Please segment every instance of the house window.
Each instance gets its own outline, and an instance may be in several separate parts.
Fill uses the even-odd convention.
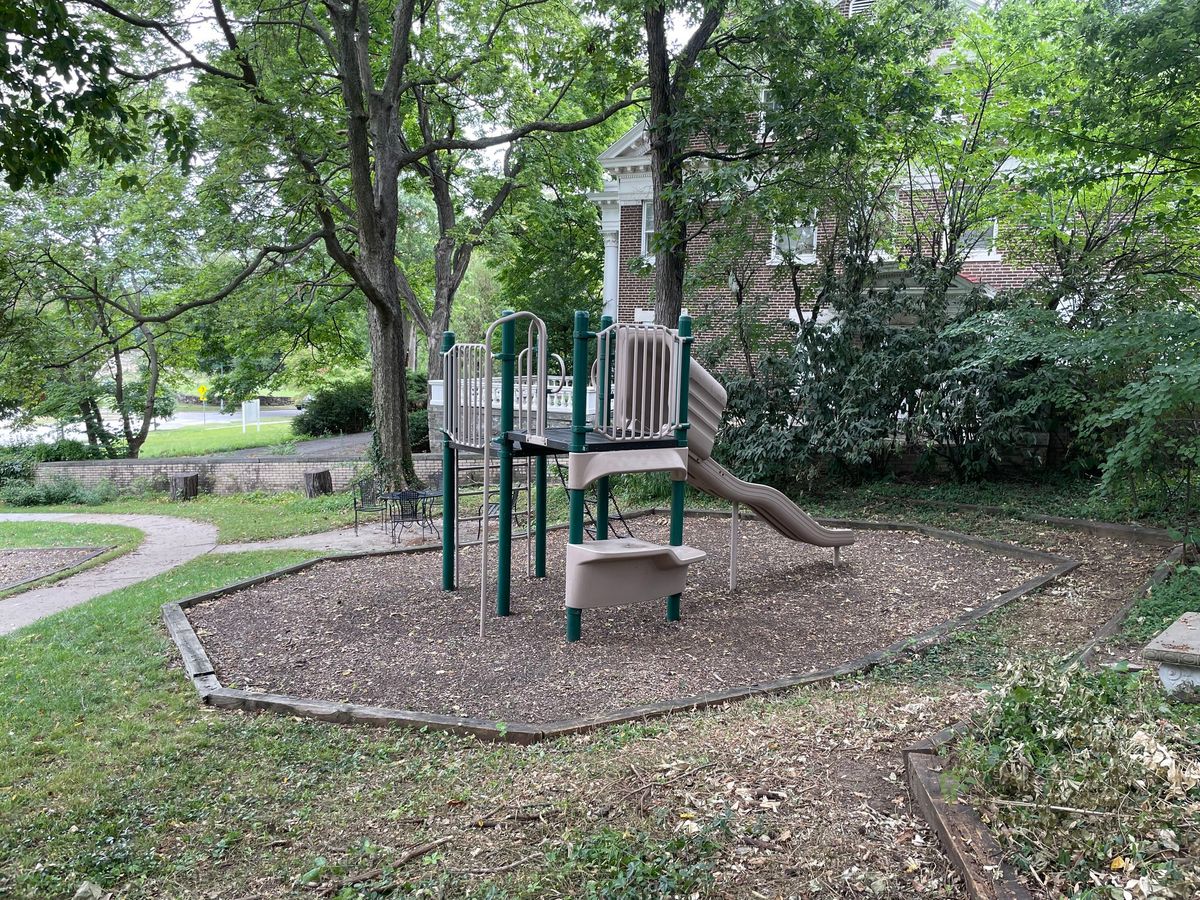
[[[960,244],[968,258],[975,259],[999,258],[996,247],[997,227],[997,221],[993,219],[980,227],[965,230],[960,240]]]
[[[849,0],[849,15],[853,16],[868,13],[875,4],[875,0]]]
[[[648,200],[642,202],[641,256],[649,258],[652,253],[653,236],[655,232],[655,225],[653,201]]]
[[[771,253],[769,263],[778,264],[786,261],[804,264],[810,264],[816,261],[817,237],[817,227],[815,221],[799,222],[789,227],[778,228],[773,232]]]

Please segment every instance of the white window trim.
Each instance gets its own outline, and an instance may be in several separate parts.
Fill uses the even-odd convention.
[[[811,224],[814,229],[813,252],[798,253],[794,257],[795,262],[800,265],[814,265],[817,261],[817,248],[819,248],[819,221],[815,212],[811,221],[803,222],[797,221],[792,227],[798,227]],[[767,265],[774,266],[784,265],[786,261],[778,248],[778,230],[773,228],[770,237],[770,249],[767,261]]]
[[[991,238],[983,247],[977,244],[969,250],[964,259],[972,262],[984,261],[1001,262],[1003,257],[998,248],[998,240],[999,234],[998,219],[994,216],[990,220],[991,232]]]
[[[641,206],[641,225],[640,230],[641,250],[640,254],[643,261],[652,265],[655,260],[655,256],[650,247],[647,237],[647,213],[653,216],[653,200],[643,200]]]

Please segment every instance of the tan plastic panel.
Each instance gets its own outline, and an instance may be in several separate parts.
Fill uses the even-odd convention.
[[[685,586],[688,566],[705,558],[706,552],[694,547],[661,545],[630,538],[622,538],[568,545],[566,551],[566,606],[570,608],[593,609],[658,599],[682,592]]]
[[[602,476],[617,474],[663,471],[668,472],[677,480],[682,480],[686,477],[688,468],[688,454],[686,448],[642,448],[625,450],[609,450],[598,452],[569,454],[567,485],[569,489],[584,489]]]

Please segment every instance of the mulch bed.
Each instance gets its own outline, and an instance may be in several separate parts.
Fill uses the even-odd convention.
[[[488,613],[486,639],[478,639],[478,547],[464,548],[462,589],[452,594],[440,592],[440,555],[431,553],[330,562],[193,607],[188,614],[225,685],[335,701],[347,701],[506,721],[542,721],[587,715],[830,668],[951,619],[1047,570],[1050,565],[1003,557],[987,551],[908,532],[862,532],[836,568],[830,551],[784,540],[757,521],[743,522],[739,590],[731,595],[727,588],[728,524],[719,520],[689,519],[685,539],[710,557],[691,571],[680,623],[665,623],[661,601],[584,613],[582,642],[567,645],[563,632],[563,534],[550,534],[547,580],[528,581],[523,574],[524,546],[514,545],[513,616],[501,620]],[[667,542],[666,518],[637,519],[633,533],[643,539]]]
[[[0,592],[28,581],[44,577],[79,564],[96,553],[98,548],[37,548],[0,550]]]

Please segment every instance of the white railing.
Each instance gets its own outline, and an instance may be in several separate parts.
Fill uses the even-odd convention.
[[[572,377],[550,376],[548,380],[548,392],[546,402],[547,412],[569,415],[572,407]],[[445,404],[445,380],[430,380],[429,385],[430,396],[429,407],[443,408]],[[500,406],[500,383],[496,379],[491,390],[491,408],[498,413]],[[595,404],[596,392],[594,386],[589,385],[587,397],[587,410],[589,417],[595,414]],[[514,408],[519,409],[527,405],[519,384],[514,387]],[[474,397],[482,390],[482,377],[479,386],[463,386],[469,390],[474,388]]]

